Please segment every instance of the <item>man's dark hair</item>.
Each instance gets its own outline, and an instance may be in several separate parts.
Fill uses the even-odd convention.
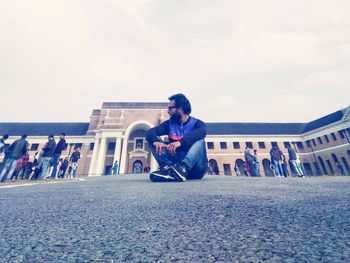
[[[63,132],[62,131],[61,135],[65,136],[67,135]]]
[[[6,134],[5,135],[4,134],[2,138],[6,140],[7,138],[8,140],[9,136],[10,135]]]
[[[191,105],[189,101],[184,94],[178,93],[180,94],[177,94],[173,95],[168,98],[169,100],[173,100],[175,101],[175,105],[177,108],[181,107],[186,115],[189,115],[191,112]]]
[[[27,138],[27,134],[23,134],[21,137],[21,138],[26,139]]]
[[[54,135],[49,135],[48,138],[54,138]]]

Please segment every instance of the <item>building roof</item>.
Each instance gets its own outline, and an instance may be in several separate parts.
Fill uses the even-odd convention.
[[[299,135],[331,124],[341,120],[343,116],[343,111],[340,110],[308,123],[228,123],[212,122],[207,124],[208,129],[207,130],[208,135]],[[64,131],[69,136],[79,136],[86,135],[90,123],[0,123],[0,135],[8,134],[11,136],[18,136],[24,134],[31,136],[46,136],[50,134],[57,135]],[[108,108],[140,109],[155,108],[163,109],[167,107],[168,103],[123,103],[105,102],[103,107]]]
[[[11,136],[19,136],[25,134],[29,136],[47,136],[51,134],[54,135],[58,135],[63,132],[68,136],[73,136],[86,135],[90,123],[0,123],[0,135],[8,134]]]
[[[305,124],[301,123],[207,123],[207,135],[229,135],[231,134],[236,135],[293,135],[301,134],[304,128]]]
[[[310,122],[306,124],[305,129],[304,127],[303,133],[304,133],[320,128],[331,124],[341,120],[343,117],[343,111],[341,110],[335,112],[320,118]]]
[[[160,102],[104,102],[102,105],[102,109],[167,109],[168,107],[168,103]]]

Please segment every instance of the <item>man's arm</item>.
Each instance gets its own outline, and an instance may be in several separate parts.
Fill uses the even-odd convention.
[[[195,130],[193,130],[190,134],[186,134],[180,141],[181,145],[182,148],[187,149],[188,149],[197,141],[205,138],[206,134],[206,129],[207,131],[206,125],[203,121],[199,120],[198,119],[195,125]]]
[[[168,135],[169,131],[169,121],[166,121],[157,126],[148,130],[146,137],[146,139],[150,145],[153,145],[154,142],[160,142],[158,136],[167,135]]]

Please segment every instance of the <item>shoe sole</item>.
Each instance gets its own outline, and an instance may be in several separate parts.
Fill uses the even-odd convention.
[[[172,167],[170,167],[170,168],[173,173],[171,174],[173,174],[175,179],[181,182],[185,182],[186,180],[186,178],[182,175],[175,169]]]
[[[151,173],[150,176],[150,180],[156,182],[175,181],[173,180],[175,180],[172,176],[161,174],[155,173]]]

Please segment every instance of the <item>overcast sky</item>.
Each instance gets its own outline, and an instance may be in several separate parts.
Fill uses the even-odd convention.
[[[192,103],[193,115],[207,121],[244,122],[307,122],[350,105],[350,0],[344,0],[225,0],[186,0],[97,0],[93,1],[83,0],[32,1],[0,0],[0,122],[65,121],[87,122],[93,108],[99,108],[104,101],[122,102],[127,101],[138,102],[143,101],[166,102],[169,95],[180,92],[186,93]]]

